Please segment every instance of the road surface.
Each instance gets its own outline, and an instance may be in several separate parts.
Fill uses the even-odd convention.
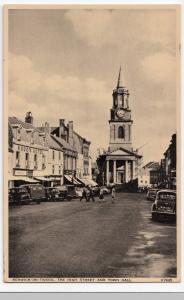
[[[110,196],[105,196],[105,201],[99,200],[95,202],[81,202],[76,199],[70,202],[43,203],[10,208],[9,219],[9,262],[9,277],[113,277],[176,277],[176,229],[175,224],[166,224],[153,222],[150,217],[151,202],[147,201],[145,194],[119,193],[115,203],[111,203]]]

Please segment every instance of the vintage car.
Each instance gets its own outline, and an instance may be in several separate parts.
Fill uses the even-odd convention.
[[[74,185],[64,185],[62,186],[57,186],[54,188],[58,189],[59,193],[60,193],[60,197],[61,197],[63,201],[66,200],[70,201],[73,199],[71,198],[76,198],[76,194],[75,187]]]
[[[91,188],[93,192],[94,197],[95,196],[99,196],[100,190],[99,186],[95,186],[91,187]]]
[[[151,210],[152,220],[165,221],[175,221],[176,219],[176,191],[172,190],[161,190],[157,192],[157,194],[156,199],[152,206]]]
[[[103,189],[103,194],[105,195],[106,194],[110,194],[111,192],[111,186],[101,186],[102,191]]]
[[[30,203],[31,199],[30,200],[30,195],[27,190],[28,189],[26,189],[22,187],[17,187],[9,189],[8,196],[9,201],[9,205],[14,205],[18,204],[16,205],[26,204]]]
[[[64,199],[64,198],[61,194],[59,189],[56,188],[58,187],[46,187],[45,189],[46,197],[46,201],[50,202],[57,201],[63,201]]]
[[[148,190],[146,198],[147,198],[147,200],[151,201],[155,201],[157,193],[159,190],[160,189],[152,188]]]
[[[40,202],[44,201],[46,200],[46,196],[45,189],[41,184],[27,184],[19,186],[25,189],[26,189],[30,196],[30,202],[40,204]]]

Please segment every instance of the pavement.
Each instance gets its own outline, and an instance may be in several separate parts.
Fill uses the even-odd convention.
[[[9,273],[10,277],[43,277],[48,278],[61,277],[144,277],[167,277],[172,278],[176,277],[176,228],[175,224],[152,222],[150,210],[152,203],[146,200],[145,194],[129,193],[117,193],[115,203],[111,203],[110,196],[106,196],[104,201],[98,199],[95,203],[91,202],[80,201],[76,199],[70,202],[60,202],[25,205],[18,207],[11,207],[9,211]]]

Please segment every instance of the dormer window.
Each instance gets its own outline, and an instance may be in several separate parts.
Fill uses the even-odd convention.
[[[21,129],[19,128],[17,128],[17,140],[20,141],[21,141]]]
[[[31,144],[34,144],[34,134],[35,133],[31,132]]]

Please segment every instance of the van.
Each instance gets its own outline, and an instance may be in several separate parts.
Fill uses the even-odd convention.
[[[41,204],[39,203],[46,200],[46,195],[44,187],[40,184],[24,184],[26,185],[21,185],[21,187],[27,190],[30,196],[30,202],[34,202],[38,204]]]

